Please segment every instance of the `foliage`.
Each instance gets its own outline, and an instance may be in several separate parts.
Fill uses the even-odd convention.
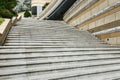
[[[27,7],[27,10],[30,10],[31,6],[31,1],[29,0],[25,0],[23,4]]]
[[[0,26],[4,21],[4,19],[0,17]]]
[[[31,0],[24,0],[24,2],[20,2],[19,0],[17,7],[16,5],[16,11],[19,12],[23,12],[27,10],[31,10]]]
[[[11,10],[10,11],[14,16],[18,16],[18,15],[15,11]]]
[[[31,14],[27,9],[24,14],[24,17],[31,17]]]
[[[0,10],[0,16],[2,16],[4,18],[12,18],[14,15],[7,9],[2,9],[4,10]]]
[[[16,15],[18,14],[14,12],[13,9],[17,4],[18,1],[16,0],[0,0],[0,16],[4,17],[5,18],[11,18]]]
[[[9,10],[11,10],[16,6],[18,1],[16,0],[0,0],[0,6],[5,8]]]

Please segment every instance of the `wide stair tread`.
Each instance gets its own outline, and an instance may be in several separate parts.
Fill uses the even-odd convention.
[[[19,23],[18,21],[17,25],[12,27],[7,37],[6,42],[4,46],[0,46],[0,80],[119,80],[120,78],[120,47],[112,46],[111,46],[100,40],[99,40],[86,31],[79,31],[72,26],[67,25],[67,24],[62,21],[50,21],[44,20],[46,21],[41,21],[29,18],[27,19],[22,19]]]

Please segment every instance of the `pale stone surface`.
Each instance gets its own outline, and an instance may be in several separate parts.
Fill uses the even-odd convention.
[[[31,0],[32,7],[33,6],[44,6],[46,2],[47,3],[49,3],[54,0]]]
[[[102,10],[109,6],[109,4],[107,0],[106,0],[98,6],[100,11],[101,10]]]
[[[119,45],[120,43],[119,44],[119,39],[116,37],[114,37],[112,38],[103,39],[109,44],[114,45]]]
[[[68,25],[62,21],[40,21],[33,19],[30,18],[26,19],[22,19],[19,23],[18,21],[17,26],[13,26],[8,35],[5,45],[0,47],[0,80],[59,80],[57,79],[64,80],[104,80],[107,78],[113,79],[113,77],[117,77],[120,72],[120,57],[119,52],[120,54],[120,48],[118,47],[108,45],[104,42],[97,39],[89,33],[86,31],[81,31],[77,30],[73,27]],[[99,75],[100,76],[102,77],[98,79]]]
[[[0,34],[4,34],[3,33],[7,27],[7,26],[10,21],[10,19],[5,19],[5,22],[4,20],[3,24],[0,25]]]
[[[96,21],[96,26],[100,26],[105,24],[105,18],[103,18]]]
[[[120,37],[117,37],[117,44],[120,45]]]
[[[56,2],[52,5],[47,7],[46,9],[48,10],[44,12],[44,11],[41,13],[40,14],[41,18],[40,16],[40,20],[44,20],[44,18],[46,18],[57,8],[60,3],[61,5],[62,0],[56,0]],[[44,13],[42,17],[41,14],[43,13]],[[51,2],[51,4],[52,4],[52,3]],[[54,1],[55,1],[55,0],[54,0]]]
[[[105,0],[108,1],[109,5],[111,5],[119,1],[120,1],[120,0]]]
[[[89,29],[95,28],[96,26],[96,22],[93,22],[89,24]]]
[[[120,11],[119,11],[117,12],[116,13],[116,20],[120,20]]]
[[[106,24],[111,22],[115,21],[115,14],[110,15],[105,17],[105,22]]]

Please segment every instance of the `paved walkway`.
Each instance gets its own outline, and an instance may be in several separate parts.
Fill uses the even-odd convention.
[[[93,36],[87,32],[83,31],[79,31],[74,28],[74,27],[66,25],[64,22],[60,21],[40,21],[33,19],[23,19],[16,25],[18,26],[13,26],[7,38],[6,42],[4,46],[0,47],[0,80],[119,80],[120,76],[120,48],[110,46],[104,42],[97,39]]]

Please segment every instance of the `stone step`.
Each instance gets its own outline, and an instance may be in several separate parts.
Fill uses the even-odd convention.
[[[64,46],[66,45],[60,46],[23,46],[25,45],[21,46],[17,45],[19,46],[0,46],[0,49],[19,49],[17,48],[22,49],[33,49],[37,48],[35,49],[40,48],[38,49],[45,48],[120,48],[118,45],[118,47],[114,46],[90,46],[92,47],[87,46],[83,46],[79,47],[75,46]]]
[[[80,75],[82,76],[85,75],[95,74],[104,73],[112,71],[120,71],[120,64],[116,64],[112,65],[108,65],[102,66],[86,67],[73,69],[68,70],[54,71],[52,72],[54,73],[50,72],[46,74],[44,74],[38,75],[40,74],[33,76],[32,75],[31,73],[30,79],[34,79],[45,80],[51,80],[49,79],[54,80],[59,80],[57,79],[72,77]]]
[[[91,56],[102,55],[106,55],[104,56],[108,55],[120,55],[119,52],[120,54],[120,51],[89,51],[89,54],[86,50],[86,52],[56,52],[58,53],[54,52],[50,52],[46,53],[48,52],[44,53],[39,53],[41,52],[35,53],[36,52],[32,53],[31,52],[29,53],[15,53],[17,54],[13,53],[4,53],[2,54],[1,52],[0,56],[0,60],[5,60],[14,59],[18,59],[33,58],[41,58],[56,57],[67,57],[71,56],[69,57],[76,56],[86,56],[86,55],[90,56],[93,55]]]
[[[71,56],[57,57],[53,57],[41,58],[37,57],[39,58],[32,58],[18,59],[12,59],[0,60],[0,67],[15,66],[27,65],[42,64],[48,64],[57,63],[61,63],[65,62],[68,63],[66,62],[80,61],[90,61],[94,60],[92,61],[99,60],[113,59],[117,59],[120,58],[120,55],[116,54],[118,55],[94,55],[88,56],[90,55],[78,56]]]
[[[58,44],[67,45],[65,44],[69,45],[73,44],[74,45],[84,43],[82,42],[67,41],[69,42],[65,41],[67,42],[63,41],[58,41],[60,42],[55,41],[57,42],[51,41],[52,42],[48,41],[50,42],[46,41],[42,42],[44,41],[27,41],[29,42],[25,41],[27,42],[23,41],[25,42],[21,41],[11,42],[8,41],[4,44],[7,45],[33,45],[34,44],[39,45],[43,44],[44,45],[52,45],[56,44],[60,45]],[[94,44],[92,45],[96,44],[100,45],[98,44],[102,45],[100,44],[105,44],[107,43],[99,42],[87,42],[83,45],[88,44]]]
[[[45,33],[43,37],[41,34],[37,35],[35,34],[31,36],[30,34],[24,34],[24,36],[22,35],[17,36],[17,34],[15,35],[8,35],[8,38],[21,38],[19,37],[24,38],[34,37],[39,38],[78,38],[82,39],[80,38],[86,39],[90,38],[88,39],[92,39],[96,40],[92,37],[88,37],[84,38],[82,34],[82,36],[78,35],[74,36],[69,34],[70,35],[65,34],[67,35],[63,34],[57,35],[53,34],[55,35],[51,34],[48,35],[46,34]],[[98,40],[98,39],[97,38],[97,40]],[[100,41],[100,40],[99,39],[99,41]]]
[[[31,34],[19,33],[19,34],[16,34],[14,33],[14,35],[8,35],[8,38],[18,38],[18,37],[25,38],[26,37],[27,38],[27,37],[50,38],[51,37],[51,38],[79,38],[79,39],[84,38],[82,39],[83,40],[83,39],[94,39],[95,40],[93,37],[90,37],[90,36],[89,37],[84,37],[85,35],[76,35],[76,36],[70,35],[71,34],[67,35],[67,34],[59,34],[59,35],[55,35],[56,33],[52,33],[52,34],[50,34],[48,33],[49,35],[46,34],[32,34],[32,36],[31,36]],[[40,35],[44,35],[44,37]],[[23,34],[25,35],[23,36]],[[97,40],[99,40],[97,39]],[[26,32],[27,33],[27,32]],[[18,36],[17,36],[18,35]],[[17,36],[17,37],[16,36]]]
[[[79,32],[79,31],[77,33],[75,31],[68,30],[68,31],[63,31],[63,30],[59,31],[58,30],[43,30],[42,31],[37,29],[37,28],[36,31],[35,30],[31,31],[32,33],[31,34],[35,35],[36,34],[36,35],[45,34],[49,33],[48,35],[50,35],[50,34],[54,34],[54,35],[71,35],[71,36],[75,35],[75,36],[83,36],[83,35],[86,35],[86,36],[93,37],[92,35],[89,34],[86,34],[87,33]],[[24,33],[29,34],[25,32],[29,32],[30,33],[30,30],[20,30],[20,31],[16,31],[16,32],[10,32],[10,34],[9,35],[17,35],[17,34],[23,34]],[[61,34],[58,34],[58,33],[61,33]],[[57,34],[55,34],[56,32]],[[50,32],[52,32],[50,33]],[[37,31],[37,32],[36,31]],[[70,31],[71,31],[71,32]]]
[[[29,73],[27,74],[26,72],[26,75],[22,75],[21,73],[21,75],[9,76],[1,77],[1,80],[3,79],[6,80],[24,80],[22,79],[27,80],[27,79],[34,80],[56,80],[70,78],[78,76],[91,76],[95,74],[99,75],[102,74],[107,74],[109,75],[100,76],[102,77],[110,75],[114,75],[115,76],[117,74],[117,77],[119,72],[120,74],[120,64],[113,64],[111,65],[102,65],[98,66],[84,67],[72,69],[59,70],[55,71],[43,72],[37,72],[33,74],[34,73]],[[116,74],[108,74],[110,73],[116,73]]]
[[[86,67],[88,67],[101,66],[99,65],[103,66],[108,65],[120,64],[120,59],[109,59],[105,60],[102,60],[88,61],[73,62],[61,63],[45,64],[40,65],[42,64],[32,65],[19,66],[5,67],[1,68],[0,72],[0,76],[5,76],[22,74],[28,73],[29,75],[29,73],[42,72],[46,72],[59,70],[72,69]]]
[[[16,40],[17,41],[13,40],[15,41],[11,40],[7,40],[6,43],[56,43],[67,42],[65,43],[70,42],[77,42],[75,41],[59,41],[61,40],[57,41],[37,41],[27,40],[29,41],[19,40],[20,41]],[[94,41],[94,43],[106,43],[104,42],[100,41],[102,42],[96,41]],[[89,43],[93,43],[93,40],[92,42],[86,42]],[[84,41],[79,41],[82,42]]]
[[[0,49],[0,53],[34,53],[34,52],[38,53],[42,52],[40,53],[51,52],[82,52],[85,51],[83,52],[97,51],[119,51],[119,48],[43,48],[39,49],[41,48],[37,48],[31,49],[32,48],[27,49],[23,48],[25,49]]]
[[[39,21],[34,19],[28,18],[30,19],[24,19],[19,22],[16,26],[12,27],[6,40],[6,41],[5,45],[0,47],[0,80],[105,80],[109,78],[114,80],[119,78],[120,70],[120,47],[112,46],[108,45],[104,42],[100,40],[99,40],[86,31],[79,31],[72,27],[67,25],[63,22],[59,21]]]
[[[36,40],[32,40],[31,39],[27,40],[28,41],[73,41],[75,40],[71,40],[69,39],[70,40],[60,39],[46,39]],[[26,41],[25,39],[8,39],[5,41]]]
[[[45,38],[35,37],[27,37],[23,38],[20,37],[16,38],[6,38],[9,40],[69,40],[67,41],[72,40],[76,41],[77,39],[77,41],[81,39],[73,38],[61,38],[63,37],[59,38],[48,38],[50,37]],[[84,42],[87,41],[89,42],[92,41],[96,41],[98,40],[94,40],[90,39],[92,40],[85,39],[85,40],[86,41],[83,40],[80,41],[84,41]]]
[[[27,38],[29,39],[25,38],[7,38],[7,40],[59,40],[57,41],[62,40],[69,40],[67,41],[72,40],[76,40],[74,38],[72,39],[68,39],[66,38],[67,39],[62,38],[64,39],[58,38],[59,39],[54,38],[50,39],[51,38]]]
[[[67,43],[61,42],[63,43],[6,43],[3,45],[8,46],[19,46],[17,45],[22,46],[29,46],[27,45],[32,46],[97,46],[95,47],[100,46],[108,46],[106,45],[105,45],[97,43],[95,44],[91,43],[87,43],[79,45],[81,43],[77,44],[79,43],[73,43],[69,42]]]
[[[120,74],[120,70],[115,70],[111,71],[107,71],[103,73],[98,73],[100,74],[96,73],[96,74],[85,75],[81,76],[83,75],[79,75],[71,77],[59,79],[60,80],[119,80],[120,79],[120,75],[118,74]],[[38,80],[40,79],[35,79]]]
[[[9,36],[6,38],[10,39],[14,38],[12,39],[16,38],[14,39],[27,39],[31,38],[44,39],[82,39],[78,37],[80,36],[76,37],[65,37],[67,36],[63,37],[64,36],[60,37],[53,37],[49,36],[51,37],[46,37],[36,36],[32,36],[20,37],[22,36],[14,37],[9,37]],[[97,41],[97,40],[90,38],[92,39],[88,38],[82,38],[84,39],[88,39]]]
[[[68,41],[75,42],[86,42],[90,43],[90,41],[93,42],[99,42],[101,41],[93,40],[89,40],[91,41],[86,40],[82,41],[84,40],[79,41],[79,39],[49,39],[51,38],[45,39],[40,38],[42,39],[30,39],[32,38],[26,39],[17,39],[11,38],[13,39],[7,39],[7,41],[66,41],[70,42]]]

